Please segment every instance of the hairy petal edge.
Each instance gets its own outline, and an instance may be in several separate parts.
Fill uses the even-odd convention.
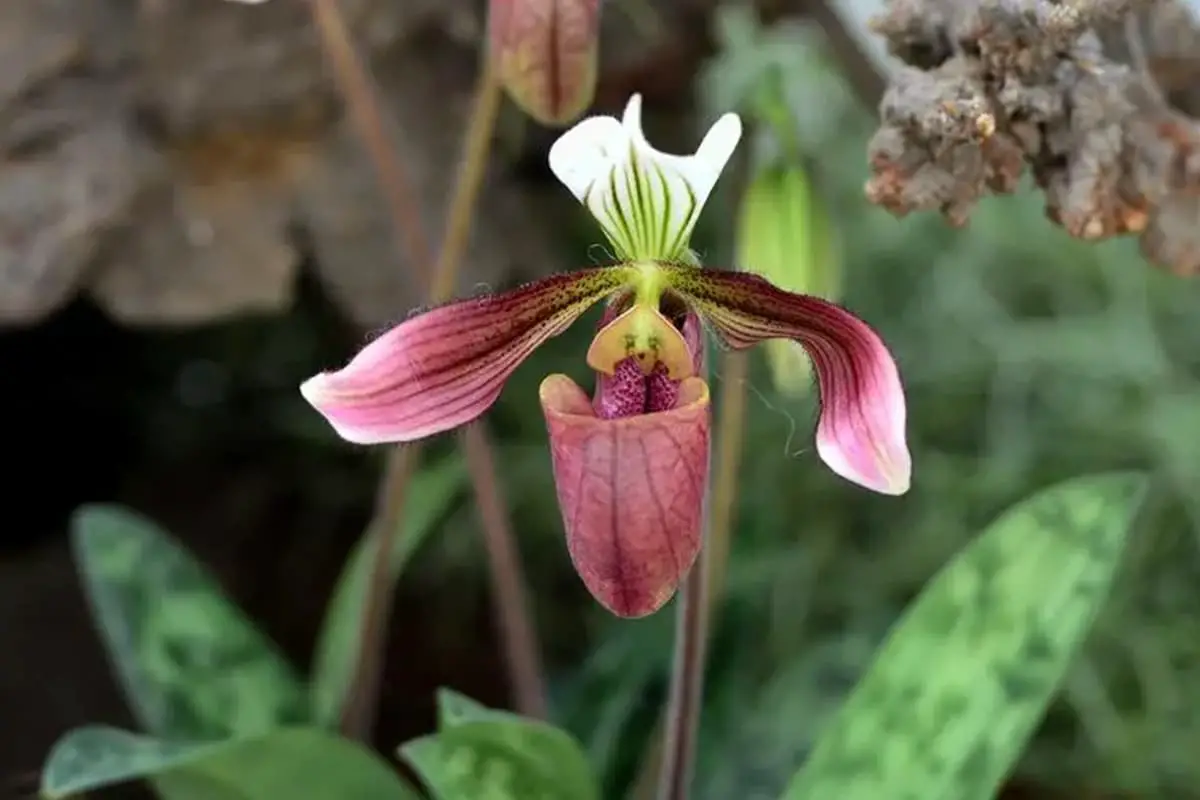
[[[820,386],[821,412],[816,438],[818,455],[835,473],[866,488],[885,494],[899,495],[909,490],[911,479],[911,458],[906,441],[906,409],[903,388],[896,364],[881,338],[872,328],[845,309],[817,297],[786,292],[754,274],[700,269],[685,265],[665,265],[670,286],[698,312],[726,345],[739,350],[769,339],[792,339],[802,344],[814,364]]]
[[[301,393],[347,441],[365,444],[413,441],[459,426],[478,418],[494,403],[511,373],[544,341],[564,331],[591,305],[620,289],[630,278],[630,269],[618,266],[597,268],[550,276],[506,292],[453,302],[410,317],[367,345],[341,370],[318,374],[301,385]]]

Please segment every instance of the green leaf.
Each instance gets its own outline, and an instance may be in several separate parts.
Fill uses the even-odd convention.
[[[327,800],[334,798],[373,800],[417,800],[418,796],[388,765],[366,748],[315,728],[284,728],[260,736],[222,742],[170,742],[110,727],[94,726],[69,732],[53,748],[42,774],[41,795],[50,800],[72,796],[137,779],[151,779],[162,795],[173,800],[200,800],[210,798],[246,800]]]
[[[1106,598],[1125,549],[1133,514],[1144,492],[1145,478],[1127,473],[1112,473],[1073,479],[1037,493],[1005,513],[946,567],[924,590],[892,632],[865,678],[820,738],[807,763],[793,779],[784,796],[788,800],[985,800],[992,798],[1022,752]]]
[[[317,647],[311,693],[314,720],[320,725],[333,726],[339,717],[360,648],[362,613],[377,540],[372,534],[361,538],[348,560],[326,613]],[[415,474],[408,487],[401,530],[394,540],[390,556],[390,579],[396,582],[409,561],[466,485],[466,469],[461,459],[455,455]]]
[[[514,716],[505,712],[491,709],[464,695],[453,690],[444,687],[439,689],[437,694],[438,716],[438,727],[439,731],[447,729],[467,722],[509,717]]]
[[[600,800],[599,788],[584,754],[576,741],[566,732],[546,723],[526,719],[510,713],[488,709],[468,700],[447,715],[444,704],[442,710],[443,727],[438,734],[417,739],[402,746],[401,755],[416,769],[438,800]],[[454,702],[467,700],[460,695],[454,695]]]
[[[74,515],[72,530],[74,551],[95,619],[129,703],[142,726],[155,735],[171,738],[210,740],[260,733],[283,724],[308,721],[307,693],[289,664],[266,637],[223,594],[218,584],[199,563],[150,520],[127,509],[111,506],[86,506]]]

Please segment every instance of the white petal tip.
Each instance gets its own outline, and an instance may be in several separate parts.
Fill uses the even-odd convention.
[[[627,102],[623,117],[623,124],[628,128],[635,129],[640,132],[641,128],[642,96],[640,93],[634,93]]]
[[[582,202],[593,184],[610,173],[616,161],[624,157],[629,145],[620,122],[611,116],[594,116],[582,120],[561,135],[551,146],[548,156],[549,165],[553,174]]]
[[[740,116],[736,113],[732,112],[728,112],[719,118],[710,130],[716,130],[726,137],[732,136],[736,139],[740,138],[743,130],[743,125]]]
[[[855,474],[834,470],[843,478],[864,488],[877,493],[890,496],[900,496],[906,494],[911,487],[911,474],[907,472],[892,475],[877,473],[869,477],[859,474]]]
[[[299,388],[302,396],[326,421],[338,436],[349,443],[364,445],[377,444],[384,440],[368,431],[342,424],[337,416],[332,412],[336,395],[330,389],[330,373],[320,373],[304,381]]]
[[[696,157],[713,166],[715,172],[718,176],[736,149],[742,135],[743,128],[741,118],[736,114],[731,112],[722,116],[710,129],[701,143]]]
[[[898,496],[906,494],[911,487],[911,473],[904,473],[904,474],[891,477],[889,481],[876,486],[868,486],[868,488],[879,493],[892,496]]]
[[[847,450],[818,435],[817,448],[819,457],[833,472],[846,480],[874,492],[891,496],[898,496],[907,493],[911,487],[911,458],[906,447],[890,451],[888,456],[869,456],[870,449],[851,447],[849,452],[858,454],[855,458],[847,457]]]
[[[304,399],[320,411],[321,401],[327,397],[326,389],[328,385],[328,381],[326,373],[320,373],[306,380],[300,385],[299,390]]]

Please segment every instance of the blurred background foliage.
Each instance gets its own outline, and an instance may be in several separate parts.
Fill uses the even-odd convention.
[[[823,470],[812,449],[813,400],[776,393],[761,352],[752,357],[748,420],[726,601],[716,619],[699,762],[702,798],[728,798],[748,787],[776,797],[823,725],[864,671],[888,628],[926,581],[1005,507],[1047,484],[1086,472],[1143,467],[1155,475],[1157,501],[1135,540],[1117,589],[1018,772],[1022,778],[1070,797],[1200,797],[1200,500],[1200,304],[1193,284],[1149,268],[1129,241],[1084,245],[1045,222],[1040,204],[1027,194],[987,201],[960,231],[929,215],[899,220],[863,201],[865,146],[876,120],[845,83],[818,29],[790,20],[761,31],[735,10],[720,17],[719,52],[697,76],[697,130],[725,109],[743,108],[764,75],[780,75],[809,180],[838,245],[843,302],[880,329],[899,360],[908,391],[915,485],[899,500],[863,492]],[[51,408],[10,407],[48,425],[59,414],[63,446],[51,456],[29,449],[28,461],[85,488],[58,496],[122,502],[192,533],[189,545],[220,572],[241,559],[272,563],[270,587],[288,570],[298,570],[283,612],[245,580],[230,591],[300,663],[308,658],[337,571],[315,572],[303,562],[341,563],[367,517],[380,453],[346,447],[304,403],[295,388],[304,376],[342,360],[361,339],[303,275],[298,303],[292,312],[176,332],[118,332],[78,303],[41,328],[3,334],[4,369],[54,400]],[[666,614],[639,621],[615,620],[589,601],[566,559],[535,388],[550,371],[588,379],[582,358],[596,314],[546,346],[519,370],[488,419],[500,449],[501,475],[536,599],[535,613],[551,668],[555,718],[581,741],[612,797],[635,773],[666,686],[673,622]],[[385,746],[432,726],[430,683],[471,683],[471,694],[498,700],[495,656],[485,608],[487,575],[470,495],[462,493],[437,518],[404,575],[390,657],[407,663],[385,683]],[[710,263],[732,258],[737,181],[728,181],[703,218],[695,245]],[[258,541],[229,550],[196,528],[257,518]],[[597,233],[581,222],[557,244],[563,266],[586,262]],[[185,487],[173,495],[134,473],[168,464]],[[62,713],[63,727],[103,716],[111,706],[81,700]],[[265,505],[253,483],[260,472],[286,476],[287,490]],[[769,130],[751,129],[752,160],[773,152]],[[334,543],[295,545],[315,528],[341,532]],[[5,572],[15,574],[29,550],[15,538]],[[426,460],[435,466],[452,447],[439,439]],[[222,492],[219,512],[191,512]],[[437,621],[418,632],[403,627],[428,614]],[[441,653],[418,667],[424,647]]]
[[[862,202],[864,147],[875,123],[823,52],[818,30],[782,23],[763,35],[734,11],[725,18],[726,48],[705,75],[707,116],[744,105],[751,88],[773,65],[781,71],[809,173],[844,249],[844,304],[878,326],[898,357],[909,394],[915,487],[900,503],[855,491],[818,468],[807,437],[814,408],[774,394],[760,354],[754,366],[727,606],[721,614],[711,668],[700,784],[711,798],[732,797],[749,774],[763,797],[776,797],[826,719],[857,681],[889,626],[928,578],[1006,505],[1048,483],[1095,469],[1143,467],[1155,470],[1167,494],[1135,541],[1135,556],[1020,771],[1069,792],[1129,792],[1138,797],[1196,796],[1198,633],[1196,480],[1200,409],[1194,348],[1198,320],[1194,287],[1146,266],[1132,243],[1081,244],[1046,223],[1037,200],[1025,195],[989,200],[962,231],[927,216],[899,220]],[[666,622],[605,624],[598,647],[564,690],[572,728],[618,776],[638,751],[636,732],[645,729],[646,696],[659,686],[669,655]],[[707,235],[715,252],[728,240],[727,215],[709,213]],[[658,668],[628,663],[657,649]]]

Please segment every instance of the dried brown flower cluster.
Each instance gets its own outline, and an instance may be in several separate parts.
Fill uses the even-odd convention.
[[[1147,258],[1183,275],[1200,272],[1200,120],[1188,114],[1200,112],[1200,27],[1180,0],[888,0],[886,12],[872,24],[906,66],[897,72],[881,104],[881,127],[870,144],[869,199],[900,216],[915,210],[938,210],[954,225],[964,224],[974,204],[986,193],[1012,193],[1027,166],[1045,197],[1048,217],[1076,237],[1092,241],[1123,234],[1138,235]]]

